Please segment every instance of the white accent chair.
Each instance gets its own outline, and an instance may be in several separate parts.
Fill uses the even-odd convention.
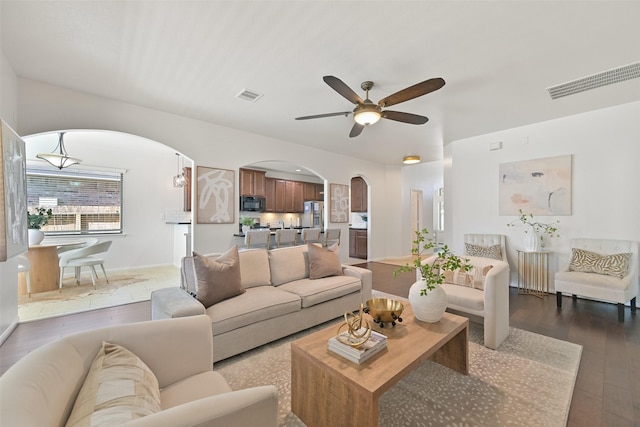
[[[298,234],[296,229],[278,229],[275,234],[276,240],[276,246],[279,248],[283,246],[290,245],[296,245],[297,241],[297,236]]]
[[[59,255],[59,264],[60,270],[59,287],[61,292],[63,284],[64,270],[67,266],[75,268],[75,274],[76,284],[79,285],[80,281],[81,267],[90,267],[91,271],[91,278],[94,288],[97,289],[97,276],[95,266],[100,265],[104,275],[107,285],[109,282],[104,266],[104,258],[94,256],[100,254],[107,253],[113,241],[103,241],[92,245],[68,251]]]
[[[269,249],[271,233],[269,229],[259,230],[248,230],[245,234],[245,245],[247,249],[252,248],[263,246],[267,249]]]
[[[276,427],[278,423],[278,391],[274,386],[268,385],[233,391],[222,376],[213,370],[213,347],[211,319],[205,315],[174,319],[158,320],[107,327],[67,336],[32,351],[17,362],[0,377],[0,418],[3,426],[65,426],[77,396],[103,340],[123,346],[142,360],[157,378],[160,389],[160,411],[119,425],[143,427],[173,426],[215,426],[236,427],[255,426]]]
[[[497,234],[464,234],[464,243],[467,243],[485,248],[497,245],[500,245],[501,256],[501,260],[507,262],[507,256],[505,242],[505,236]],[[467,252],[467,248],[465,244],[465,255],[472,255]]]
[[[332,244],[336,243],[339,245],[340,243],[341,229],[336,228],[332,229],[327,228],[329,229],[325,229],[323,241],[323,247],[327,247]]]
[[[304,228],[306,229],[302,229],[301,235],[302,241],[304,244],[311,243],[316,243],[320,242],[320,238],[321,230],[320,228]]]
[[[631,253],[628,274],[622,278],[615,277],[608,275],[570,270],[571,254],[565,266],[554,275],[554,284],[557,301],[557,306],[560,310],[562,306],[562,293],[570,293],[575,302],[578,296],[604,301],[617,303],[618,311],[618,322],[624,322],[625,303],[630,302],[632,312],[636,312],[636,298],[639,292],[639,247],[638,242],[633,241],[577,238],[571,240],[571,248],[581,249],[603,255],[609,255],[621,253]]]

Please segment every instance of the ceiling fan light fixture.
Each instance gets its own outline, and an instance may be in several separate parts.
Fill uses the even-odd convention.
[[[380,113],[377,111],[364,110],[355,114],[354,118],[357,123],[361,125],[366,126],[376,123],[381,117]]]
[[[68,156],[68,154],[64,146],[63,136],[65,132],[59,132],[59,140],[57,145],[52,153],[41,153],[36,155],[37,158],[44,160],[61,170],[62,169],[81,162],[82,160]]]
[[[403,159],[403,163],[406,164],[415,164],[420,163],[420,156],[405,156]]]

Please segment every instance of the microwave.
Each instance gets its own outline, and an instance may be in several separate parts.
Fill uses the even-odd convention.
[[[241,196],[240,201],[240,211],[264,212],[265,207],[265,198],[261,197],[245,196]]]

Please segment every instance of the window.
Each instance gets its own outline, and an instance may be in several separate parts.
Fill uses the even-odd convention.
[[[41,229],[47,235],[83,234],[104,233],[122,233],[122,173],[77,169],[52,170],[48,167],[29,166],[27,169],[27,198],[28,208],[31,212],[38,207],[52,208],[53,218]]]

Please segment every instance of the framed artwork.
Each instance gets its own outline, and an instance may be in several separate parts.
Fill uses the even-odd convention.
[[[223,224],[234,223],[235,189],[235,174],[233,170],[220,169],[200,166],[197,166],[196,193],[197,200],[196,215],[196,222],[199,224]]]
[[[572,171],[572,155],[560,156],[499,164],[499,215],[519,215],[519,208],[525,213],[529,213],[540,216],[559,215],[571,215]]]
[[[28,247],[27,216],[26,173],[26,157],[25,142],[2,120],[0,131],[0,262],[6,261],[7,259],[27,251]]]
[[[340,184],[330,184],[330,222],[337,223],[345,223],[349,221],[349,186]]]

